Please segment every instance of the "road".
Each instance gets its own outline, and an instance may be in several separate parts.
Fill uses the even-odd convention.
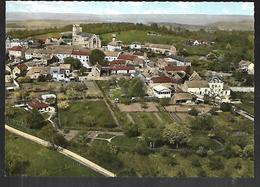
[[[50,148],[54,146],[56,149],[56,151],[68,157],[93,170],[107,177],[116,177],[116,175],[115,174],[96,164],[85,158],[84,158],[77,154],[71,151],[56,145],[54,145],[47,141],[43,140],[39,138],[23,132],[7,125],[5,125],[5,129],[12,133],[20,136],[24,138],[39,144],[46,147]]]

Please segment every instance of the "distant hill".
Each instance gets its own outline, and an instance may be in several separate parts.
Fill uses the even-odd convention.
[[[227,26],[230,26],[239,30],[241,29],[246,30],[253,30],[254,16],[238,15],[214,15],[192,14],[132,14],[110,15],[81,14],[55,13],[31,13],[11,12],[7,12],[6,17],[8,30],[10,27],[14,28],[10,23],[14,23],[18,24],[18,29],[22,22],[25,28],[26,27],[31,24],[32,30],[36,24],[36,27],[48,27],[53,25],[58,27],[64,25],[64,23],[70,24],[76,22],[80,23],[103,22],[122,22],[143,23],[145,24],[153,22],[156,23],[167,23],[168,25],[175,24],[181,24],[178,26],[186,27],[192,29],[196,28],[196,26],[215,27],[227,29],[231,29]],[[193,25],[193,27],[189,27],[189,25]]]

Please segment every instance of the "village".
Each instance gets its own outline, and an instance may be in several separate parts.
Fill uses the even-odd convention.
[[[213,116],[218,114],[227,121],[229,114],[235,114],[234,121],[254,121],[254,115],[238,107],[241,101],[232,97],[232,92],[254,92],[253,87],[243,86],[229,86],[229,83],[225,82],[226,78],[231,76],[232,72],[220,72],[207,70],[203,76],[196,72],[192,62],[178,53],[179,49],[172,45],[134,41],[130,44],[125,44],[117,38],[117,33],[110,34],[111,40],[107,45],[103,46],[99,35],[82,32],[82,27],[78,24],[74,24],[71,31],[60,33],[60,38],[47,38],[44,42],[32,38],[26,39],[17,39],[6,36],[6,57],[8,62],[5,67],[6,106],[23,110],[15,113],[22,116],[37,111],[59,135],[63,137],[65,141],[58,141],[54,143],[65,147],[69,141],[72,148],[74,141],[78,143],[82,139],[87,144],[92,145],[96,141],[104,141],[120,147],[135,147],[139,139],[146,139],[147,145],[140,143],[140,154],[148,155],[142,152],[147,149],[155,150],[163,145],[156,132],[146,135],[149,129],[161,129],[168,128],[168,124],[176,123],[181,124],[188,124],[190,119],[194,120],[199,116]],[[205,136],[209,145],[205,146],[201,143],[190,146],[200,152],[218,152],[225,148],[223,141],[214,138],[216,134],[211,130]],[[254,63],[246,60],[241,59],[236,71],[254,75]],[[192,47],[207,45],[215,45],[215,42],[192,39],[187,39],[186,45]],[[8,117],[6,121],[24,132],[29,132],[27,122],[20,123]],[[157,37],[155,32],[147,32],[148,36]],[[173,175],[182,175],[175,170]],[[174,143],[174,149],[178,149],[178,144]],[[39,129],[45,127],[34,127],[31,129]],[[48,135],[39,135],[48,139]],[[78,151],[84,155],[82,148]],[[187,131],[185,138],[191,133]],[[211,59],[212,54],[206,56]],[[130,139],[136,143],[129,143]],[[25,118],[21,117],[20,122]]]

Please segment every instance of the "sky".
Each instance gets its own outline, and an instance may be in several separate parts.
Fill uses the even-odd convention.
[[[38,12],[61,13],[75,13],[98,14],[111,14],[115,15],[120,14],[197,14],[226,15],[254,15],[254,2],[155,2],[122,2],[118,1],[108,2],[98,2],[93,1],[89,2],[77,1],[66,2],[58,1],[6,1],[6,12]]]

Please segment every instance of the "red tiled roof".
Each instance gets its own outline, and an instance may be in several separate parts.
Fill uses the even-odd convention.
[[[169,77],[165,77],[167,76],[163,77],[153,77],[150,79],[154,82],[152,83],[171,83],[172,81],[173,80]]]
[[[177,66],[169,65],[165,67],[165,71],[168,71],[166,72],[170,71],[174,71],[179,72],[177,71],[182,71],[186,72],[186,71],[189,66]]]
[[[8,49],[8,50],[15,51],[22,51],[24,48],[20,46],[13,46],[13,47]]]
[[[16,66],[20,69],[27,69],[28,68],[26,64],[23,63]]]
[[[128,60],[132,61],[138,57],[135,55],[122,54],[120,55],[119,55],[118,59]]]
[[[91,52],[87,51],[73,50],[72,53],[72,55],[79,55],[84,56],[88,56],[91,54],[89,53]]]
[[[114,66],[121,65],[125,65],[126,61],[121,59],[117,60],[113,60],[112,62],[109,62],[109,66]]]
[[[34,109],[40,109],[48,107],[49,105],[45,103],[43,103],[39,101],[32,101],[27,104]]]
[[[182,79],[173,79],[169,77],[163,76],[165,77],[153,77],[150,79],[154,82],[152,83],[177,83]]]
[[[116,66],[112,67],[109,67],[110,70],[133,70],[136,68],[129,66]]]

